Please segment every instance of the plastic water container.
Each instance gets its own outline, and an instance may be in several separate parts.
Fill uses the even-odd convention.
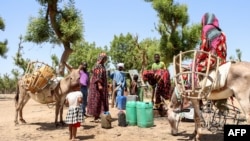
[[[112,124],[112,118],[109,112],[108,111],[101,114],[101,127],[104,128],[108,129],[112,127],[111,122]]]
[[[136,106],[137,102],[135,101],[127,101],[126,106],[126,121],[128,125],[133,125],[131,126],[137,125],[137,117]]]
[[[117,99],[118,106],[117,106],[119,110],[125,110],[126,108],[126,96],[118,96]]]
[[[137,118],[137,125],[140,127],[146,128],[148,127],[152,127],[154,125],[153,110],[153,106],[152,102],[137,102],[136,106]]]

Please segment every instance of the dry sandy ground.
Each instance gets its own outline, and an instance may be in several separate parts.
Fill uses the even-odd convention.
[[[20,124],[15,126],[14,121],[15,112],[14,103],[14,95],[10,94],[1,94],[0,97],[0,141],[67,141],[69,137],[69,134],[67,126],[55,128],[53,121],[54,121],[54,107],[50,108],[46,105],[40,104],[31,99],[24,108],[23,115],[27,123],[25,124]],[[111,129],[102,129],[100,123],[89,122],[94,119],[90,118],[92,117],[87,118],[80,128],[78,128],[77,136],[80,140],[95,141],[159,141],[181,141],[188,140],[194,128],[194,122],[181,122],[179,128],[180,135],[176,136],[172,136],[170,133],[170,126],[167,121],[165,117],[154,117],[154,126],[149,128],[141,128],[137,126],[132,126],[122,127],[118,126],[117,115],[117,109],[113,108],[110,110],[113,120]],[[202,140],[207,141],[223,141],[223,134],[215,134],[208,131],[204,129]],[[67,111],[67,106],[64,109],[64,119]]]

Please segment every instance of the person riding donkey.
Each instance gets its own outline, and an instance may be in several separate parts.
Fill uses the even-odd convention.
[[[213,55],[218,56],[220,60],[220,65],[226,63],[227,52],[226,37],[219,26],[219,24],[218,20],[214,14],[212,13],[205,13],[202,18],[201,25],[202,25],[201,40],[200,50],[203,51],[209,52]],[[209,54],[204,53],[200,52],[202,53],[199,53],[196,61],[197,65],[196,71],[201,72],[206,71],[208,62],[210,61],[210,69],[212,69],[215,67],[216,61],[213,57],[209,60],[208,55]]]
[[[215,57],[213,57],[216,56],[219,60],[219,65],[222,65],[226,63],[227,51],[226,36],[219,26],[219,22],[215,14],[206,12],[202,17],[201,22],[202,29],[201,34],[201,43],[199,48],[199,52],[198,52],[194,62],[187,66],[183,67],[183,71],[190,71],[190,69],[194,69],[197,72],[206,73],[207,69],[212,70],[214,70],[216,66],[217,61]],[[185,87],[186,89],[190,89],[192,82],[193,79],[196,87],[200,87],[197,82],[198,82],[198,76],[192,76],[195,78],[191,78],[191,75],[185,74],[182,75],[184,81]],[[208,53],[214,56],[210,58],[209,59],[209,54]],[[199,74],[200,80],[204,78],[200,75]],[[200,101],[200,105],[203,105],[202,101]],[[192,68],[193,64],[194,63],[195,68]],[[222,100],[220,102],[224,102],[227,100]]]
[[[201,39],[200,51],[205,51],[210,53],[213,55],[217,56],[219,59],[219,65],[225,64],[226,63],[227,51],[226,36],[219,26],[219,22],[215,14],[211,13],[205,13],[202,18],[201,23],[202,26]],[[210,63],[209,69],[212,70],[216,67],[216,59],[213,57],[209,58],[207,53],[200,52],[197,57],[196,60],[196,71],[199,72],[205,72],[208,68],[208,63]],[[216,105],[219,107],[226,108],[220,105],[228,100],[224,99],[226,100],[219,100]]]

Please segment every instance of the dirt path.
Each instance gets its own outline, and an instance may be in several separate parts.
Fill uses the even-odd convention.
[[[54,108],[49,108],[45,105],[40,104],[31,99],[24,108],[23,115],[27,123],[25,124],[14,125],[14,117],[15,113],[14,104],[14,95],[8,94],[2,95],[1,93],[0,98],[0,111],[1,115],[0,120],[0,140],[3,141],[67,141],[69,134],[67,126],[55,128],[53,121],[54,121]],[[170,133],[170,127],[165,117],[158,117],[154,118],[154,126],[149,128],[141,128],[137,126],[132,126],[122,127],[118,126],[117,115],[117,109],[111,108],[110,112],[114,120],[112,123],[112,129],[102,129],[100,123],[89,122],[94,119],[88,117],[82,125],[78,130],[77,136],[80,140],[97,141],[131,141],[129,140],[138,141],[167,141],[188,140],[193,131],[194,127],[194,122],[181,122],[179,128],[180,135],[176,136],[172,136]],[[204,129],[203,134],[202,141],[223,141],[223,134],[214,134]],[[65,106],[64,113],[64,117],[65,119],[67,109]]]

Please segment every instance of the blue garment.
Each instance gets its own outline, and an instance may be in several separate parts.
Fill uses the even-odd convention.
[[[86,86],[81,85],[81,90],[83,97],[82,103],[83,115],[86,114],[87,98],[88,96],[88,87]]]
[[[110,74],[110,78],[114,81],[115,81],[115,89],[118,85],[119,87],[117,91],[117,95],[124,95],[124,89],[126,86],[126,78],[124,73],[118,70],[116,70],[116,71]]]
[[[119,87],[117,91],[116,91],[116,105],[121,105],[117,103],[118,101],[119,103],[118,98],[118,96],[123,96],[124,94],[124,90],[126,86],[126,77],[124,73],[118,70],[114,71],[114,72],[110,74],[110,78],[116,83],[112,83],[115,85],[115,90],[118,86]]]

